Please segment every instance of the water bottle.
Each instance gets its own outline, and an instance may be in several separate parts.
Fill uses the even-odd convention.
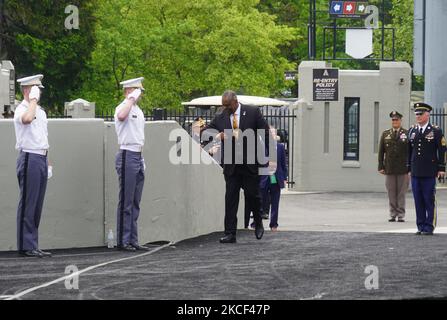
[[[115,248],[114,247],[114,238],[112,229],[110,229],[108,234],[107,241],[107,245],[109,249]]]

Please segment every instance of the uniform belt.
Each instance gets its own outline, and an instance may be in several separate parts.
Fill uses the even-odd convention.
[[[22,149],[21,151],[26,153],[39,154],[37,155],[47,156],[48,152],[48,150],[44,149],[34,150]]]
[[[122,150],[126,150],[134,152],[140,152],[140,154],[143,150],[143,146],[133,145],[121,145],[120,148]]]

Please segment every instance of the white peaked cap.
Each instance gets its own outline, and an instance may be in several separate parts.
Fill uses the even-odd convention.
[[[33,86],[35,85],[41,88],[44,88],[41,81],[42,80],[44,76],[41,74],[37,75],[35,75],[27,77],[22,78],[17,80],[18,83],[22,86]]]
[[[143,86],[142,82],[144,79],[144,77],[139,77],[141,78],[137,78],[124,81],[120,83],[123,87],[124,88],[138,88],[144,91],[145,90]]]

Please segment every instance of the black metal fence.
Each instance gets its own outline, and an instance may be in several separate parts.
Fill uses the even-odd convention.
[[[430,116],[430,122],[434,125],[436,125],[440,127],[445,135],[446,133],[445,128],[446,130],[446,120],[447,114],[444,109],[434,109]]]

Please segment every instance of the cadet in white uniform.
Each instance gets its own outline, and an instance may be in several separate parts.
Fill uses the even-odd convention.
[[[143,78],[138,78],[122,82],[126,99],[116,108],[114,119],[120,150],[116,157],[116,170],[119,177],[120,192],[119,193],[119,202],[117,212],[117,240],[118,248],[125,251],[148,250],[149,248],[139,245],[138,240],[138,229],[137,222],[140,211],[140,203],[144,184],[145,174],[145,166],[142,152],[145,140],[144,131],[145,119],[142,111],[137,104],[144,89],[142,84]]]
[[[40,250],[38,244],[38,232],[47,184],[48,174],[48,164],[47,155],[49,147],[48,141],[47,120],[46,114],[38,104],[40,97],[40,88],[44,88],[41,82],[43,75],[36,75],[16,80],[20,84],[24,99],[15,111],[14,120],[16,139],[16,149],[20,152],[17,161],[17,174],[20,190],[20,198],[17,213],[17,243],[19,254],[23,256],[32,257],[42,257],[51,256],[51,254]]]

